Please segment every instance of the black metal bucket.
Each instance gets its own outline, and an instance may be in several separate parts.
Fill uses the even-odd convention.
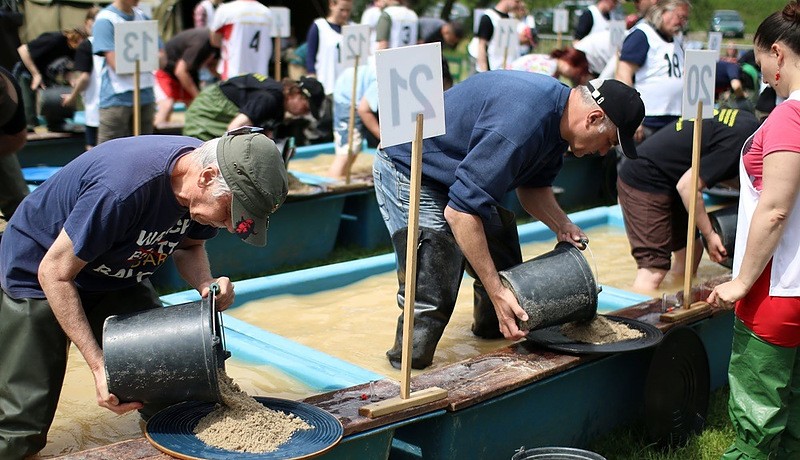
[[[520,449],[512,456],[512,460],[606,460],[606,458],[596,453],[577,448],[563,447],[541,447],[525,450]]]
[[[600,288],[596,283],[590,267],[580,250],[567,242],[559,242],[553,250],[509,269],[499,272],[501,280],[515,295],[521,307],[527,312],[529,320],[518,322],[521,329],[533,330],[574,321],[590,321],[596,314]]]
[[[735,245],[735,240],[737,228],[738,210],[738,206],[731,206],[716,210],[708,214],[713,230],[719,235],[726,250],[728,256],[719,264],[727,268],[732,268]],[[704,237],[702,240],[707,251],[708,249],[708,244]]]
[[[200,301],[144,311],[133,314],[112,316],[106,319],[103,329],[103,349],[108,390],[123,402],[138,401],[145,403],[175,403],[189,400],[215,402],[220,401],[220,392],[217,374],[219,370],[224,370],[224,361],[230,354],[225,350],[224,335],[221,313],[216,312],[212,300],[204,299]]]
[[[75,112],[74,107],[64,107],[62,104],[62,95],[69,95],[73,89],[69,86],[50,86],[43,90],[40,95],[41,105],[40,114],[45,118],[48,130],[54,132],[66,131],[67,127],[66,120],[73,117]]]

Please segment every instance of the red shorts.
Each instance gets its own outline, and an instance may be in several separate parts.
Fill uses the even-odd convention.
[[[160,89],[166,97],[172,99],[176,102],[183,102],[187,105],[189,105],[193,99],[180,83],[177,78],[160,69],[155,71],[156,81]]]
[[[737,303],[735,308],[736,316],[751,330],[762,339],[774,345],[786,347],[800,347],[800,297],[784,297],[770,296],[769,292],[772,262],[770,261],[746,296]]]

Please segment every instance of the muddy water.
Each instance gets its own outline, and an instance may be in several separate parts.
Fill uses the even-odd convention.
[[[296,341],[389,377],[399,379],[399,371],[394,370],[385,359],[384,352],[392,345],[397,317],[400,312],[395,300],[397,281],[394,272],[371,277],[343,288],[304,296],[284,295],[248,303],[229,312],[233,316]],[[73,452],[140,436],[139,415],[135,413],[119,416],[96,406],[93,379],[83,359],[73,346],[70,355],[70,363],[60,404],[47,446],[41,455],[48,457]],[[623,230],[612,227],[598,227],[587,230],[591,251],[584,252],[600,283],[629,290],[635,274],[635,265]],[[466,276],[461,288],[455,312],[436,351],[434,368],[508,345],[504,339],[488,341],[475,338],[470,331],[472,319],[472,298],[471,279]],[[314,394],[312,390],[269,367],[246,364],[231,359],[227,363],[228,374],[249,394],[298,399]],[[699,270],[698,281],[727,273],[725,268],[711,262],[705,256]],[[527,259],[551,250],[555,241],[523,245],[523,257]],[[683,280],[667,277],[660,291],[648,294],[659,297],[661,292],[672,293],[682,289]]]
[[[334,158],[334,154],[322,154],[309,158],[294,158],[289,162],[289,171],[297,171],[324,177],[327,176],[328,170]],[[351,175],[355,177],[360,177],[372,174],[372,166],[374,158],[372,154],[363,153],[358,155],[351,169]]]

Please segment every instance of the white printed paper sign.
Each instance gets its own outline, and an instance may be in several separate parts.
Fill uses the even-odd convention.
[[[273,21],[271,29],[271,37],[290,37],[291,33],[290,28],[290,8],[270,6],[269,9],[272,14],[272,19]]]
[[[686,50],[682,108],[682,117],[686,120],[697,117],[697,104],[702,101],[703,105],[702,118],[713,118],[714,102],[714,91],[716,67],[716,63],[718,56],[718,51],[700,50]]]
[[[140,64],[140,72],[151,72],[158,69],[158,41],[157,21],[127,21],[114,24],[114,42],[116,61],[116,74],[134,74],[137,60]]]
[[[342,27],[342,39],[339,48],[340,56],[340,61],[343,67],[350,67],[354,65],[356,56],[359,56],[359,60],[360,64],[364,64],[369,55],[371,46],[370,39],[370,25],[347,25]]]
[[[380,123],[381,145],[385,147],[413,141],[415,135],[417,114],[423,113],[423,139],[445,134],[445,116],[444,112],[441,43],[434,43],[382,50],[376,52],[376,72],[378,88]]]

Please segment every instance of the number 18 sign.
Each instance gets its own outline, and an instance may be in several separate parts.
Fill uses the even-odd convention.
[[[702,118],[713,118],[716,64],[719,51],[693,50],[686,50],[683,97],[682,102],[682,117],[687,120],[696,117],[698,102],[703,102]]]
[[[378,87],[380,122],[381,145],[385,147],[413,141],[415,134],[417,114],[423,113],[423,139],[445,134],[441,43],[431,43],[383,50],[376,52],[376,74]]]

